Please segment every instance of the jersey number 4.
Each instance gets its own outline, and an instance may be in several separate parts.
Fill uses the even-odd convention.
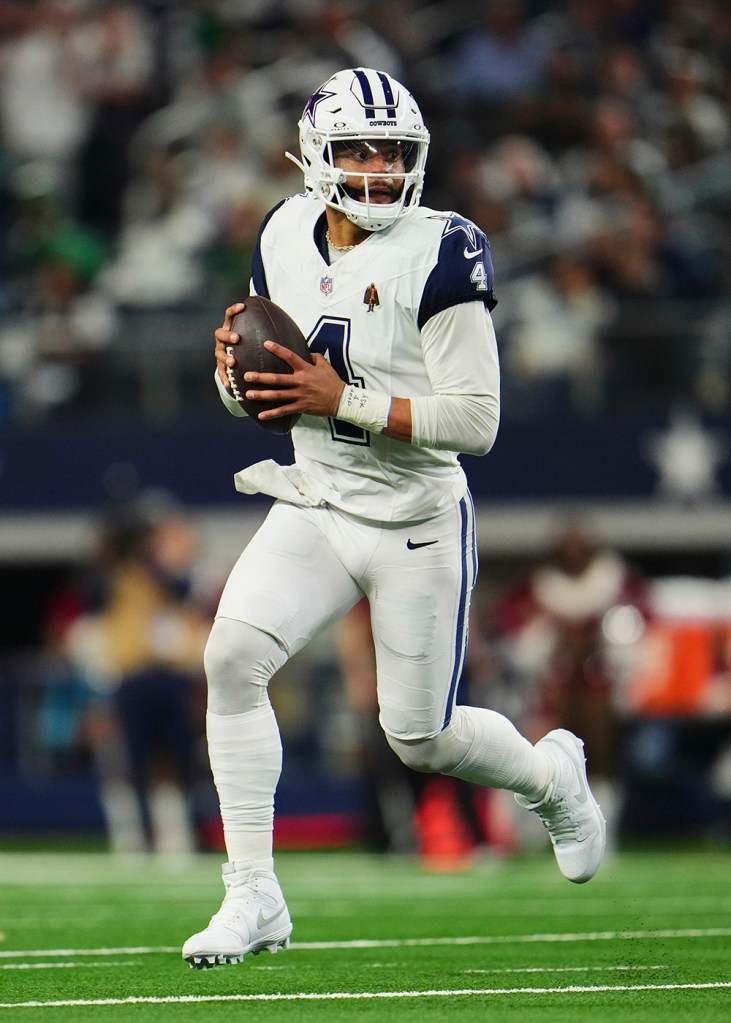
[[[481,291],[488,291],[488,283],[486,270],[483,262],[477,262],[474,265],[470,275],[471,282],[476,286],[476,290]]]
[[[342,380],[349,384],[364,388],[364,378],[355,375],[349,361],[350,331],[350,320],[331,317],[321,317],[307,340],[311,351],[323,355],[330,363]],[[330,417],[329,422],[332,439],[344,443],[369,446],[370,442],[370,434],[362,428]]]

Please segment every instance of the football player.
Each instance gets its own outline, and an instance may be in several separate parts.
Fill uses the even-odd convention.
[[[404,86],[382,71],[358,68],[338,72],[310,97],[298,126],[305,192],[281,202],[262,223],[253,261],[252,290],[282,306],[301,328],[315,359],[311,365],[272,341],[265,343],[294,370],[291,374],[247,373],[247,397],[282,403],[259,419],[302,413],[293,430],[294,464],[258,463],[237,474],[237,489],[277,497],[265,522],[240,557],[225,587],[204,657],[209,691],[207,726],[210,759],[220,801],[228,860],[223,869],[225,900],[206,928],[187,940],[182,955],[194,968],[239,961],[248,953],[288,946],[291,918],[272,866],[274,795],[281,768],[281,738],[267,692],[269,680],[291,655],[366,596],[370,606],[376,654],[380,722],[393,749],[408,767],[514,791],[518,803],[539,815],[549,832],[560,869],[571,882],[585,882],[597,871],[604,849],[604,820],[587,784],[582,741],[567,731],[555,729],[533,746],[500,713],[456,704],[455,695],[465,656],[471,592],[477,572],[473,505],[457,454],[485,455],[494,443],[499,421],[499,367],[491,310],[495,304],[489,241],[477,226],[455,213],[420,207],[429,136],[417,103]],[[233,304],[216,332],[217,383],[224,403],[235,416],[245,414],[228,389],[227,368],[234,365],[237,336],[230,327],[242,304]]]

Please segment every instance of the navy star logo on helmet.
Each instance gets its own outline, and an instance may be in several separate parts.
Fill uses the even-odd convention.
[[[302,117],[303,122],[307,117],[315,125],[315,117],[318,104],[329,98],[334,97],[336,93],[327,91],[321,86],[309,99],[304,109]]]

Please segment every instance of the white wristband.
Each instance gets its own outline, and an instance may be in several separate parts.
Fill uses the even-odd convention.
[[[346,384],[342,393],[338,406],[335,418],[361,427],[373,433],[381,433],[387,424],[391,405],[391,397],[382,393],[370,391]]]

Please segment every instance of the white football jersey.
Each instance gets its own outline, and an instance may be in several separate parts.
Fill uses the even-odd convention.
[[[312,351],[323,355],[347,383],[392,396],[412,398],[437,394],[425,362],[421,330],[433,316],[464,303],[480,301],[490,310],[493,306],[493,271],[488,240],[475,225],[456,214],[418,207],[387,230],[376,232],[332,264],[328,264],[323,204],[309,196],[299,195],[283,201],[264,219],[253,260],[252,290],[278,304],[298,323]],[[348,513],[370,520],[401,523],[430,517],[459,501],[466,491],[466,479],[455,452],[431,449],[394,440],[332,418],[302,416],[292,431],[296,464],[313,482],[321,482],[328,503]],[[447,389],[467,394],[483,392],[480,380],[496,362],[495,352],[462,351],[458,367],[444,367]],[[451,356],[448,350],[439,356],[445,365]]]

